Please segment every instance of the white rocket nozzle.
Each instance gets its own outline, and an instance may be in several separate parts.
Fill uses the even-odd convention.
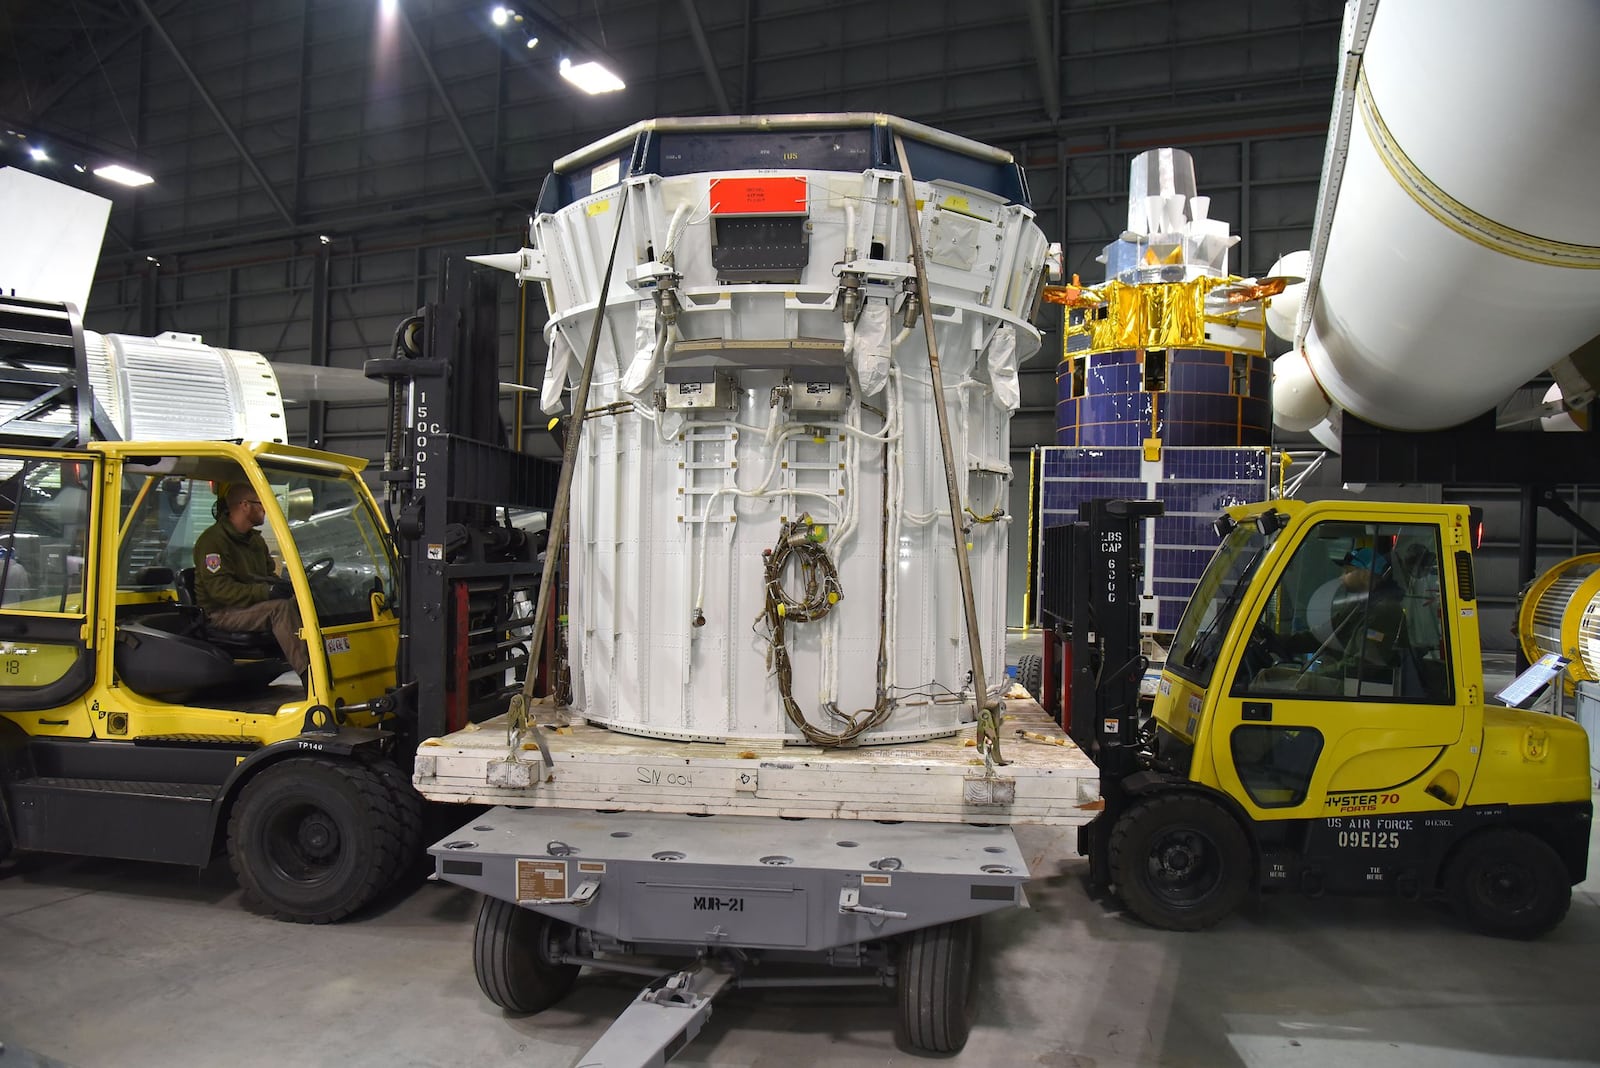
[[[520,275],[523,264],[523,256],[519,253],[505,253],[503,254],[487,254],[467,257],[468,261],[507,272]]]
[[[525,247],[515,253],[489,254],[466,257],[472,262],[514,274],[520,282],[545,281],[549,279],[548,264],[544,253],[537,249]]]

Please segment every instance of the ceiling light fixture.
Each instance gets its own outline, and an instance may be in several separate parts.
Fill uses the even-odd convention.
[[[539,38],[536,36],[532,36],[527,39],[526,46],[529,50],[531,50],[537,47],[539,43]]]
[[[111,164],[96,168],[94,172],[97,177],[130,187],[137,187],[151,184],[155,181],[152,176],[132,169],[119,164]]]
[[[50,160],[48,154],[44,148],[37,146],[30,146],[28,151],[32,159],[42,162]]]
[[[573,64],[570,59],[563,58],[560,63],[559,72],[563,78],[584,92],[593,95],[623,90],[626,86],[620,78],[598,62],[588,61],[578,64]]]
[[[491,13],[491,20],[495,26],[505,26],[510,19],[511,13],[509,9],[503,6],[496,6]]]

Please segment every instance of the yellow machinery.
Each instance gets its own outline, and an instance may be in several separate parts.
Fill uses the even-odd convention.
[[[384,508],[363,481],[363,460],[279,444],[230,441],[101,441],[124,429],[106,416],[99,397],[114,395],[203,433],[217,413],[194,361],[165,355],[166,368],[133,388],[97,383],[72,306],[10,299],[0,301],[0,566],[0,857],[16,848],[204,866],[225,851],[248,897],[279,918],[304,922],[334,921],[363,906],[421,857],[421,804],[408,775],[420,740],[499,713],[525,673],[528,591],[538,585],[537,541],[511,522],[510,510],[548,501],[548,482],[532,460],[505,447],[497,420],[495,286],[450,262],[440,299],[400,325],[391,357],[369,361],[368,372],[391,384]],[[261,530],[279,570],[269,578],[296,606],[310,661],[303,680],[291,672],[273,633],[223,631],[192,597],[196,539],[213,523],[224,484],[247,484],[265,508]],[[275,390],[270,369],[262,360],[254,370]]]
[[[379,512],[360,476],[364,461],[277,444],[96,442],[77,450],[0,448],[8,510],[0,582],[0,744],[6,753],[0,803],[19,848],[204,865],[222,844],[245,890],[267,910],[287,919],[326,922],[359,908],[389,883],[420,848],[420,801],[391,755],[395,735],[376,726],[391,709],[398,624],[390,602],[395,562]],[[224,633],[209,625],[184,583],[195,538],[213,521],[214,486],[247,481],[267,508],[263,533],[293,586],[312,662],[304,686],[289,671],[271,633]],[[310,497],[310,506],[286,512],[283,502]]]
[[[1491,703],[1484,691],[1468,508],[1431,505],[1276,501],[1230,509],[1217,523],[1223,539],[1179,625],[1149,721],[1141,726],[1137,711],[1137,631],[1124,586],[1135,580],[1139,523],[1158,503],[1098,501],[1055,553],[1067,618],[1095,624],[1073,627],[1072,734],[1100,767],[1105,809],[1080,835],[1096,884],[1113,888],[1131,911],[1157,927],[1202,929],[1232,911],[1254,888],[1447,899],[1473,927],[1504,936],[1537,937],[1565,916],[1572,886],[1585,877],[1592,810],[1586,732],[1570,719]],[[1050,597],[1051,545],[1046,543],[1046,595]]]

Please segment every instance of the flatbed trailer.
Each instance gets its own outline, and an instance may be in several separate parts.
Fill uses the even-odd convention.
[[[537,1012],[565,996],[583,966],[647,976],[650,983],[580,1063],[611,1066],[664,1064],[704,1026],[716,994],[743,985],[856,985],[897,989],[899,1035],[908,1048],[936,1052],[960,1050],[972,1026],[981,915],[1026,904],[1027,862],[1010,828],[1014,825],[1083,826],[1098,811],[1098,772],[1042,709],[1016,686],[1006,700],[1001,763],[989,766],[977,754],[971,726],[949,738],[904,745],[850,748],[659,741],[594,727],[547,704],[529,709],[538,731],[513,736],[502,718],[423,742],[414,783],[431,800],[498,805],[433,846],[437,877],[483,893],[474,942],[475,971],[486,996],[510,1012]],[[767,965],[827,965],[828,975],[765,974]]]

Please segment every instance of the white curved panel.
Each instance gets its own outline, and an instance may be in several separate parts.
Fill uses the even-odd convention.
[[[1435,430],[1476,417],[1600,332],[1600,213],[1595,206],[1595,178],[1600,172],[1600,123],[1593,118],[1593,102],[1600,98],[1600,65],[1593,61],[1600,34],[1600,5],[1586,0],[1543,0],[1518,7],[1514,28],[1506,24],[1507,7],[1489,0],[1392,0],[1378,5],[1363,57],[1347,66],[1342,84],[1357,97],[1344,167],[1326,236],[1302,358],[1331,402],[1377,425],[1404,430]],[[1299,356],[1290,353],[1279,371],[1291,383]],[[1299,406],[1284,418],[1299,425],[1316,415]]]

